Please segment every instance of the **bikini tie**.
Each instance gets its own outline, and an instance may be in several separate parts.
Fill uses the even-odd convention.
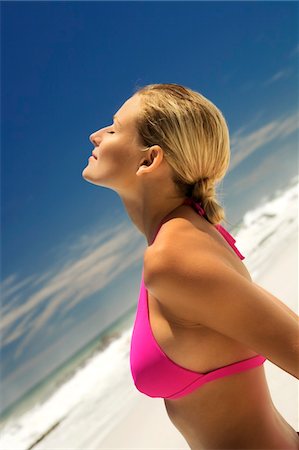
[[[235,245],[236,240],[234,238],[223,226],[219,224],[214,224],[215,228],[221,233],[237,254],[240,258],[241,259],[245,259],[245,258],[240,252]],[[207,217],[205,212],[201,205],[201,202],[196,202],[194,199],[190,198],[186,198],[183,203],[188,205],[195,206],[196,210],[202,215]]]

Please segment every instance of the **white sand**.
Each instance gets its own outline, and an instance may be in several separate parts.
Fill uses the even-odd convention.
[[[157,399],[144,396],[140,392],[140,398],[136,403],[136,407],[132,412],[105,440],[100,443],[100,449],[124,449],[128,450],[135,449],[169,449],[173,450],[180,449],[190,449],[185,440],[172,424],[166,412],[163,399]]]
[[[270,270],[262,275],[256,282],[278,298],[298,315],[298,233],[288,236],[286,240],[282,243],[283,248],[277,248],[271,259],[272,265]],[[298,412],[298,406],[299,402],[298,393],[298,380],[267,360],[264,364],[267,380],[274,404],[279,411],[289,424],[297,431],[299,431]]]
[[[166,413],[163,399],[152,399],[140,393],[140,398],[137,397],[135,408],[111,433],[106,439],[99,444],[98,448],[105,449],[141,449],[189,449],[188,444],[171,422]],[[290,308],[298,314],[298,237],[297,232],[291,235],[273,250],[267,271],[254,281],[280,299]],[[287,421],[295,430],[299,431],[298,416],[298,381],[292,376],[282,370],[267,360],[264,364],[266,374],[273,401],[276,407]]]

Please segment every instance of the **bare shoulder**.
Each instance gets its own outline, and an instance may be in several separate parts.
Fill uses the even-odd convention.
[[[180,217],[175,217],[163,224],[153,244],[148,247],[144,254],[144,279],[146,284],[152,273],[162,273],[165,271],[175,273],[175,267],[179,267],[190,271],[190,267],[205,270],[211,270],[214,262],[221,259],[223,264],[229,265],[229,263],[217,253],[217,249],[213,240],[205,231],[195,226],[188,218]]]
[[[144,257],[144,282],[147,288],[157,300],[176,316],[186,323],[195,322],[235,340],[265,357],[282,369],[295,376],[299,376],[298,359],[299,355],[298,338],[298,316],[273,295],[242,275],[214,250],[209,238],[202,233],[196,233],[192,224],[182,218],[176,218],[161,226],[161,233],[155,245],[148,248]]]
[[[186,301],[189,291],[194,297],[197,305],[208,304],[209,311],[213,313],[213,307],[218,308],[217,302],[211,302],[213,292],[214,298],[221,297],[221,304],[226,303],[222,300],[228,296],[230,300],[235,296],[223,295],[228,293],[230,288],[234,294],[239,290],[243,292],[250,291],[249,299],[254,294],[258,299],[260,295],[268,305],[269,309],[286,313],[294,319],[298,320],[298,315],[282,301],[252,280],[246,268],[244,272],[236,269],[225,257],[219,256],[206,233],[198,231],[188,219],[178,217],[164,224],[153,245],[147,248],[144,257],[144,281],[149,291],[161,302],[167,304],[172,308],[177,310],[177,315],[182,317],[183,311],[186,312]],[[174,300],[177,296],[185,298],[184,305],[180,302],[176,304]],[[185,321],[192,320],[192,313]],[[244,296],[240,291],[240,296]]]

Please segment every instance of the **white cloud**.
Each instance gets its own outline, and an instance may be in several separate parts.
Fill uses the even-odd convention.
[[[263,83],[264,85],[268,85],[279,80],[284,78],[288,78],[293,72],[294,71],[290,68],[286,68],[277,72]]]
[[[292,57],[296,56],[297,58],[297,54],[299,53],[299,42],[292,50],[289,54],[289,57]]]
[[[293,74],[294,70],[290,67],[286,67],[276,72],[275,74],[270,76],[266,81],[262,82],[263,87],[278,81],[282,79],[285,79],[289,77]],[[250,91],[256,88],[259,84],[259,82],[256,82],[253,78],[246,80],[241,84],[239,89],[243,92]]]
[[[136,230],[124,223],[120,223],[113,228],[103,231],[102,236],[97,230],[89,239],[85,235],[81,242],[79,251],[77,245],[77,256],[72,255],[71,261],[62,267],[56,267],[51,276],[44,276],[30,277],[31,283],[36,284],[39,279],[44,279],[42,286],[33,293],[16,305],[16,297],[20,298],[24,284],[29,279],[17,282],[15,276],[4,282],[2,288],[5,292],[6,298],[11,297],[7,302],[1,318],[2,347],[11,343],[22,335],[25,335],[15,354],[15,358],[21,353],[31,339],[43,328],[48,325],[51,318],[57,311],[61,314],[66,313],[88,297],[101,290],[119,276],[119,274],[137,263],[142,256],[145,248],[145,242],[136,237]],[[15,285],[11,286],[14,279]]]
[[[229,171],[233,170],[234,168],[254,152],[263,147],[270,142],[278,139],[287,137],[299,128],[299,112],[296,111],[288,116],[283,116],[263,125],[259,128],[247,134],[243,133],[243,127],[238,131],[232,134],[231,141],[231,159]]]

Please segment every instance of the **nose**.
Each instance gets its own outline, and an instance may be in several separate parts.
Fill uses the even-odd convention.
[[[97,146],[99,144],[100,140],[100,130],[97,131],[92,133],[89,137],[90,142],[95,146]]]

